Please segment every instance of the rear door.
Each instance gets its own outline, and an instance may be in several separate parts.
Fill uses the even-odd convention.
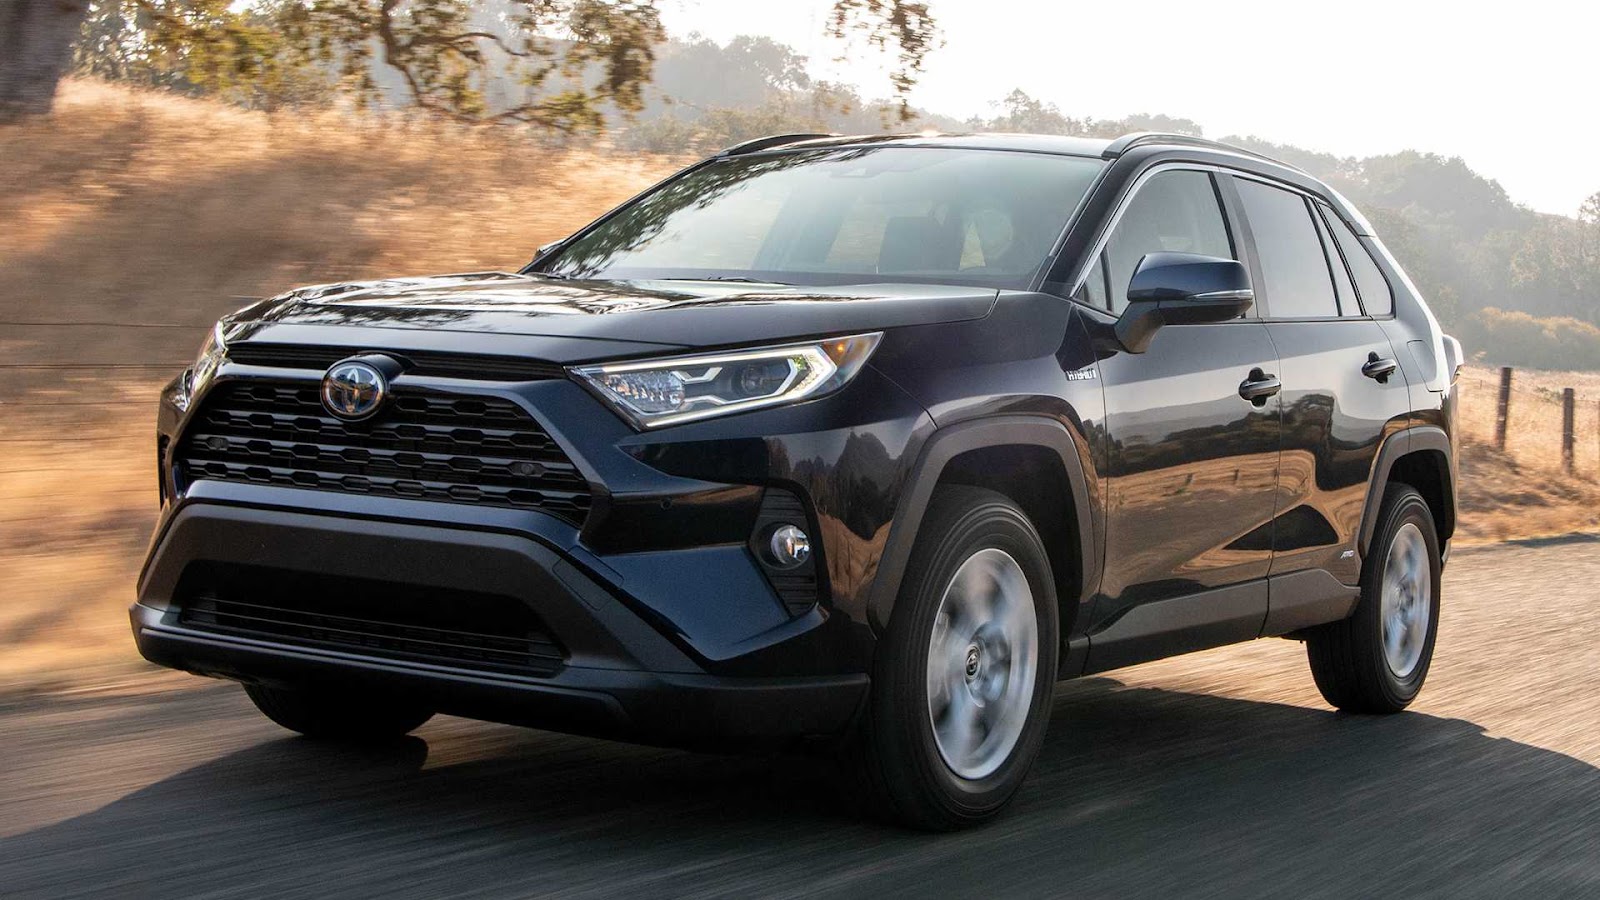
[[[1305,596],[1335,586],[1304,577],[1281,586],[1277,576],[1322,571],[1345,584],[1356,584],[1361,572],[1355,547],[1376,452],[1386,431],[1403,426],[1409,410],[1407,384],[1395,364],[1395,352],[1378,321],[1367,312],[1333,229],[1347,228],[1325,204],[1290,187],[1241,175],[1232,177],[1245,225],[1253,241],[1257,298],[1279,358],[1283,418],[1281,460],[1272,533],[1273,615],[1269,615],[1268,634],[1312,623],[1294,621],[1296,602],[1307,607],[1301,614],[1315,617],[1316,596]],[[1372,297],[1373,306],[1388,309],[1387,298]]]

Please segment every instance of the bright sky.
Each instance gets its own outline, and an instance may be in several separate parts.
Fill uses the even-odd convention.
[[[928,57],[927,72],[911,99],[918,106],[959,117],[994,113],[990,105],[1015,87],[1060,106],[1068,115],[1113,118],[1142,111],[1195,119],[1211,137],[1242,133],[1342,155],[1369,155],[1411,148],[1464,158],[1477,172],[1498,180],[1514,200],[1542,211],[1572,215],[1585,197],[1600,191],[1600,50],[1600,4],[1579,0],[1485,4],[1404,0],[1343,0],[1337,3],[1150,0],[1098,3],[1051,0],[929,0],[946,44]],[[811,57],[813,74],[857,85],[867,97],[888,95],[886,59],[863,45],[847,48],[822,36],[829,0],[662,0],[662,17],[674,37],[697,31],[721,43],[740,34],[767,34]]]

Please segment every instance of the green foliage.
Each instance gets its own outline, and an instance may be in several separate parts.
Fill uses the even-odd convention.
[[[286,103],[325,100],[331,95],[331,77],[315,69],[304,49],[285,39],[278,27],[281,0],[241,8],[227,0],[93,0],[73,53],[77,70],[101,77],[221,96],[246,107],[268,108]]]
[[[666,40],[655,0],[96,0],[75,56],[80,71],[220,94],[255,106],[325,97],[337,86],[369,104],[400,99],[430,112],[456,120],[518,122],[564,133],[603,130],[608,109],[630,116],[645,108],[645,90],[654,77],[657,47]],[[925,4],[896,0],[837,0],[827,27],[836,35],[861,34],[878,49],[898,48],[900,66],[891,80],[901,96],[913,86],[936,33]],[[768,38],[742,38],[731,50],[758,79],[787,90],[809,87],[802,58]],[[708,72],[712,80],[746,73]]]
[[[1566,316],[1536,317],[1520,311],[1508,311],[1490,307],[1468,316],[1458,326],[1457,335],[1474,358],[1488,363],[1546,369],[1600,370],[1600,328],[1588,322]]]
[[[828,34],[843,40],[853,33],[864,35],[871,46],[884,50],[892,45],[898,49],[898,66],[890,76],[894,91],[899,98],[898,115],[901,122],[908,122],[916,116],[906,98],[922,73],[926,56],[934,48],[937,31],[927,3],[908,0],[835,0],[828,24]]]
[[[1139,131],[1156,131],[1196,135],[1202,135],[1201,125],[1191,120],[1156,114],[1137,114],[1121,119],[1098,120],[1091,118],[1075,118],[1064,115],[1056,104],[1034,98],[1017,87],[996,104],[999,114],[993,118],[974,117],[965,124],[969,130],[985,132],[1046,134],[1108,138]]]

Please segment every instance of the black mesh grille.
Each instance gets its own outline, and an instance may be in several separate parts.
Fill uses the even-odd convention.
[[[400,361],[406,372],[420,376],[503,381],[525,381],[565,378],[562,367],[551,363],[506,356],[419,351],[401,351],[383,350],[378,352]],[[363,351],[343,347],[258,343],[240,343],[230,347],[227,354],[230,361],[246,365],[324,371],[337,362],[358,355]]]
[[[315,382],[246,381],[220,385],[208,395],[182,440],[178,457],[186,478],[262,483],[351,493],[542,510],[579,524],[589,507],[588,485],[559,447],[523,409],[506,399],[397,388],[386,407],[371,421],[347,424],[323,409]]]
[[[348,651],[373,656],[540,676],[555,673],[564,663],[565,651],[528,607],[508,597],[347,578],[317,576],[252,566],[223,567],[197,562],[180,583],[177,600],[182,623],[193,628],[296,645]]]

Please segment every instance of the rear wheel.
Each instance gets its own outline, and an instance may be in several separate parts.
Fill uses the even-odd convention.
[[[1385,492],[1372,545],[1363,568],[1361,599],[1350,618],[1314,629],[1307,637],[1308,656],[1318,688],[1330,705],[1353,713],[1394,713],[1407,707],[1420,691],[1431,663],[1439,614],[1441,565],[1438,541],[1430,508],[1417,491],[1407,485],[1391,485]]]
[[[902,591],[875,663],[871,701],[857,741],[858,762],[870,791],[887,815],[913,827],[947,830],[979,823],[997,814],[1017,791],[1042,744],[1054,685],[1058,638],[1056,600],[1048,559],[1036,531],[1021,510],[1002,494],[970,487],[948,486],[936,491],[911,558]]]
[[[245,686],[247,694],[261,712],[280,726],[313,738],[349,742],[375,742],[395,739],[416,729],[432,717],[434,711],[397,697],[355,690],[320,687],[286,688],[250,684]]]

